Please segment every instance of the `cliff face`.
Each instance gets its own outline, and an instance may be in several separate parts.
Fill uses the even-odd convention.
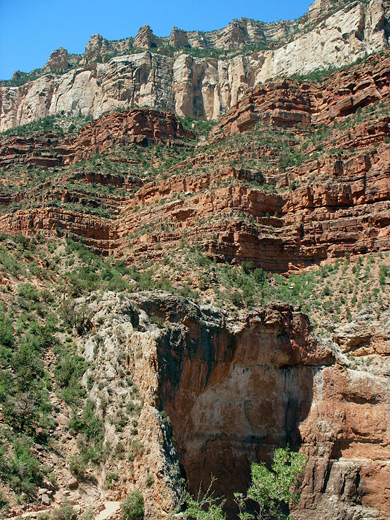
[[[27,309],[36,309],[35,331],[45,324],[44,304],[62,321],[55,333],[63,350],[57,350],[54,336],[42,351],[48,380],[53,376],[52,430],[64,448],[57,457],[31,440],[37,458],[54,466],[58,487],[47,481],[35,501],[50,508],[68,499],[78,504],[80,513],[107,500],[118,501],[136,488],[143,492],[147,518],[168,518],[179,499],[179,475],[185,476],[192,492],[207,488],[212,475],[217,476],[216,493],[227,496],[229,513],[234,512],[233,493],[248,488],[251,461],[270,461],[274,449],[287,444],[308,454],[308,463],[300,487],[301,502],[292,513],[297,520],[365,520],[390,518],[389,346],[390,222],[390,52],[379,53],[325,78],[321,84],[282,78],[252,87],[278,62],[286,74],[299,67],[315,67],[314,53],[341,60],[348,49],[352,57],[387,45],[386,4],[354,2],[333,11],[329,2],[317,0],[300,24],[308,30],[296,34],[305,53],[284,59],[298,39],[277,48],[276,42],[292,34],[291,24],[266,26],[241,21],[207,36],[205,44],[217,49],[229,37],[244,48],[248,41],[273,41],[275,48],[225,60],[144,52],[92,63],[102,53],[137,48],[159,48],[161,42],[145,25],[134,40],[112,45],[97,36],[90,41],[82,68],[54,77],[51,73],[17,88],[2,87],[5,126],[13,124],[13,108],[27,120],[61,109],[96,114],[131,100],[211,118],[235,103],[206,136],[210,123],[192,121],[190,131],[171,113],[137,107],[107,114],[76,131],[77,118],[58,116],[39,126],[17,129],[0,137],[0,231],[20,238],[1,237],[0,298],[10,318],[20,317],[17,334]],[[80,474],[69,460],[91,447],[75,419],[95,412],[107,456]],[[61,356],[78,354],[84,366],[78,382],[84,401],[78,405],[64,396]],[[201,47],[201,35],[174,30],[170,38],[177,47]],[[62,50],[52,55],[47,67],[54,71],[75,60]],[[165,288],[198,299],[197,303],[162,291],[138,291],[152,288]],[[100,258],[65,238],[79,239],[108,260]],[[36,237],[31,250],[24,250],[28,237]],[[298,302],[309,316],[284,301]],[[15,505],[10,518],[25,513]],[[68,433],[72,423],[79,441]]]
[[[95,510],[105,502],[123,499],[135,488],[143,492],[146,518],[167,519],[178,502],[180,494],[179,476],[185,476],[192,493],[207,489],[212,476],[216,476],[215,491],[228,497],[228,512],[234,511],[233,492],[246,490],[250,480],[250,464],[254,461],[270,461],[274,449],[287,444],[308,454],[308,463],[301,485],[301,500],[293,514],[295,519],[354,520],[389,518],[389,471],[388,467],[390,436],[387,418],[389,414],[386,359],[390,348],[382,329],[390,316],[368,314],[346,327],[340,327],[332,340],[320,342],[311,335],[311,327],[307,317],[289,305],[272,305],[260,311],[243,312],[235,318],[214,307],[198,305],[164,292],[145,292],[128,297],[108,292],[77,300],[74,310],[89,315],[89,331],[75,337],[79,353],[88,362],[83,382],[103,429],[104,443],[110,446],[110,454],[94,471],[93,478],[75,476],[69,472],[69,454],[77,453],[77,446],[66,426],[72,410],[53,394],[56,411],[55,438],[59,440],[61,449],[48,460],[57,479],[57,489],[51,492],[53,504],[46,504],[46,513],[65,500],[71,501],[81,512],[92,506]],[[362,341],[363,336],[374,356],[376,368],[353,368],[345,354]],[[17,507],[8,514],[12,518],[21,515],[24,510]],[[117,475],[115,485],[107,485],[109,475]],[[123,420],[125,408],[130,402],[130,416]],[[36,518],[38,511],[27,517]]]
[[[149,110],[134,109],[126,112],[115,112],[96,122],[86,125],[75,139],[65,139],[54,132],[50,134],[28,137],[13,136],[3,141],[0,146],[0,164],[6,168],[11,168],[17,164],[24,165],[31,167],[35,165],[45,167],[64,166],[88,159],[109,149],[114,145],[129,146],[136,144],[142,146],[146,146],[150,143],[156,144],[178,138],[193,138],[191,131],[185,130],[181,124],[172,114]]]
[[[386,6],[379,0],[371,0],[368,4],[359,1],[350,3],[335,12],[330,3],[326,8],[314,4],[308,16],[295,23],[262,24],[248,20],[232,22],[224,30],[207,33],[202,37],[197,33],[185,33],[175,29],[168,42],[182,46],[183,50],[170,57],[154,51],[165,40],[158,41],[147,27],[142,28],[134,41],[125,40],[115,44],[95,35],[87,45],[84,57],[77,61],[76,68],[60,76],[48,73],[19,87],[0,86],[0,131],[33,121],[45,116],[63,111],[67,113],[89,115],[95,118],[118,107],[147,106],[171,111],[180,116],[214,120],[225,113],[243,97],[247,89],[273,77],[309,73],[316,69],[346,65],[368,54],[387,48],[389,31]],[[272,48],[224,58],[199,58],[191,55],[191,48],[227,49],[264,44]],[[43,72],[59,69],[65,72],[72,62],[61,49],[53,54]],[[109,56],[110,52],[123,54],[96,64],[97,57]]]
[[[373,323],[370,334],[371,352],[377,352],[377,370],[353,369],[345,354],[350,348],[345,339],[321,344],[310,335],[310,326],[306,317],[289,306],[275,306],[234,319],[212,307],[200,307],[162,292],[133,295],[131,303],[108,295],[94,309],[94,324],[109,311],[113,324],[109,332],[96,327],[105,341],[97,380],[109,372],[107,363],[112,366],[109,385],[113,386],[113,374],[129,368],[144,401],[139,421],[139,436],[146,450],[135,461],[135,482],[143,482],[147,469],[154,478],[153,486],[144,489],[148,516],[164,516],[175,503],[175,482],[167,478],[167,466],[178,462],[192,492],[207,488],[212,474],[217,477],[216,491],[232,498],[233,491],[244,491],[248,485],[250,463],[254,460],[268,461],[274,449],[289,442],[292,447],[300,447],[310,457],[302,485],[300,506],[293,512],[296,519],[350,519],[387,518],[390,513],[388,498],[389,430],[387,420],[389,409],[385,358],[389,351],[388,339],[383,338],[383,324],[388,317],[376,322],[374,316],[362,316],[361,321],[348,328],[350,343],[359,343],[367,323]],[[164,425],[159,412],[168,413],[175,438],[176,453],[163,450]],[[347,327],[339,330],[334,339],[345,337]],[[138,318],[132,307],[134,303],[142,310]],[[85,341],[92,353],[94,339]],[[117,362],[114,345],[123,361]]]

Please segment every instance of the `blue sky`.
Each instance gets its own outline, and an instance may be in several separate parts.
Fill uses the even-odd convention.
[[[246,17],[266,22],[284,19],[294,19],[305,13],[312,0],[223,0],[147,0],[4,0],[0,0],[0,79],[9,79],[15,70],[30,71],[45,64],[52,51],[62,46],[72,53],[82,53],[88,40],[92,34],[99,33],[107,39],[119,39],[135,35],[142,24],[149,24],[156,36],[168,36],[173,26],[188,30],[200,30],[207,31],[224,27],[234,18]]]

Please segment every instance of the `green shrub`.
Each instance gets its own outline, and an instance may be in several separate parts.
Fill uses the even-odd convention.
[[[47,513],[43,513],[39,515],[38,516],[38,520],[52,520],[52,517]]]
[[[132,439],[131,444],[128,455],[128,458],[131,462],[137,456],[142,454],[144,450],[144,446],[143,443],[135,439]]]
[[[61,353],[58,358],[57,364],[55,368],[55,379],[57,384],[61,390],[61,395],[67,404],[75,404],[81,399],[85,397],[85,391],[80,382],[83,375],[86,369],[86,364],[84,358],[74,353]]]
[[[70,456],[69,463],[69,468],[71,473],[78,478],[82,479],[84,478],[87,467],[86,463],[80,455],[74,455]]]
[[[384,288],[386,284],[386,280],[387,278],[390,274],[390,267],[388,266],[382,265],[380,266],[379,275],[379,282],[382,288]]]
[[[12,347],[14,342],[14,331],[11,322],[8,317],[3,314],[0,314],[0,344],[1,344],[7,347]]]
[[[4,495],[2,491],[0,491],[0,511],[6,509],[8,506],[8,501]]]
[[[85,464],[91,462],[94,464],[99,464],[105,456],[105,450],[103,449],[104,433],[104,428],[103,421],[96,416],[94,404],[89,400],[87,400],[83,412],[80,414],[77,409],[74,409],[72,417],[69,423],[70,428],[81,435],[79,443],[81,447],[81,457]]]
[[[43,362],[38,356],[32,345],[26,342],[19,345],[19,349],[14,354],[11,362],[11,366],[14,371],[17,387],[21,391],[27,391],[36,385],[37,380],[43,376],[44,372]]]
[[[113,483],[118,481],[119,480],[119,476],[118,473],[114,472],[111,472],[107,474],[106,479],[106,485],[109,489],[113,484]]]
[[[122,520],[143,520],[144,516],[144,501],[142,496],[139,491],[134,491],[129,494],[122,502],[120,507],[121,511]]]
[[[103,423],[95,414],[94,405],[91,400],[87,400],[85,409],[81,415],[74,415],[71,420],[69,424],[70,427],[77,432],[81,432],[84,433],[88,441],[98,442],[103,440]]]
[[[154,483],[154,478],[152,474],[148,471],[145,480],[145,484],[147,487],[151,487]]]
[[[23,437],[21,441],[16,441],[13,446],[13,450],[11,455],[5,465],[4,475],[6,476],[12,490],[17,494],[25,494],[27,498],[31,500],[35,498],[37,485],[42,484],[43,473],[39,464],[38,460],[33,457],[31,453],[31,443],[27,437]]]
[[[26,270],[22,262],[17,259],[6,251],[2,250],[4,251],[0,251],[0,265],[2,265],[7,274],[15,276],[22,275],[26,275]]]
[[[94,520],[96,515],[92,507],[88,507],[81,517],[82,520]]]
[[[39,300],[39,294],[37,288],[32,285],[28,283],[24,283],[26,284],[19,284],[18,287],[18,292],[19,296],[28,300],[37,301]]]
[[[290,504],[299,502],[299,496],[294,488],[297,484],[299,476],[303,473],[307,460],[306,455],[301,453],[293,452],[287,447],[286,449],[281,448],[275,450],[271,470],[268,470],[265,463],[253,463],[251,467],[251,484],[245,497],[241,493],[236,493],[235,496],[240,511],[239,516],[240,520],[250,520],[255,518],[288,520],[290,518],[288,513]],[[247,501],[252,501],[256,504],[258,512],[256,516],[247,511]]]

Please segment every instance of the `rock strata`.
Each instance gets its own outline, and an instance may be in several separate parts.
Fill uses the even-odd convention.
[[[126,158],[129,163],[129,174],[114,178],[109,172],[96,175],[71,174],[87,182],[122,187],[127,191],[119,198],[66,189],[61,191],[61,185],[70,179],[60,173],[45,185],[28,192],[21,190],[3,194],[0,199],[4,209],[14,202],[35,201],[40,206],[27,211],[10,212],[0,217],[0,230],[10,233],[60,229],[79,236],[106,254],[125,254],[129,261],[141,258],[146,253],[160,259],[166,249],[176,244],[189,232],[202,251],[215,260],[236,263],[251,262],[253,266],[278,273],[306,267],[330,258],[389,250],[390,161],[389,150],[390,129],[387,115],[375,116],[378,106],[388,106],[390,89],[389,76],[390,59],[388,53],[368,59],[365,65],[333,74],[321,85],[283,80],[257,87],[221,120],[212,133],[211,143],[221,146],[221,151],[203,152],[200,146],[197,154],[173,167],[164,177],[140,179],[131,174],[131,158]],[[88,124],[75,139],[64,141],[56,134],[47,134],[39,138],[8,136],[0,144],[0,164],[8,171],[15,163],[45,167],[68,165],[120,147],[151,146],[162,142],[182,144],[183,139],[192,139],[192,134],[183,128],[173,115],[151,110],[134,109],[111,114]],[[336,152],[319,156],[317,148],[309,141],[299,166],[284,168],[271,167],[278,156],[266,143],[257,149],[250,145],[238,152],[230,151],[229,156],[238,165],[218,167],[220,162],[226,162],[227,153],[223,149],[224,139],[249,134],[258,125],[266,131],[272,127],[275,136],[288,130],[300,141],[326,124],[331,136],[319,146],[332,148]],[[114,218],[101,220],[97,217],[50,207],[55,197],[66,202],[96,207],[103,204],[114,212]],[[264,173],[238,167],[246,157],[268,157],[270,171]],[[357,116],[363,107],[369,116],[352,127],[343,123],[352,113]],[[270,192],[261,188],[265,184],[274,187]],[[100,222],[87,232],[92,220]],[[170,231],[162,229],[169,221]],[[134,233],[132,241],[126,237]]]
[[[193,139],[193,134],[185,129],[173,114],[150,110],[133,109],[129,111],[115,112],[85,126],[75,139],[63,139],[55,132],[32,137],[11,136],[0,143],[0,165],[7,168],[17,164],[35,165],[47,167],[72,164],[79,161],[87,159],[116,145],[127,146],[134,144],[145,146],[175,139],[186,138]]]
[[[310,125],[327,124],[336,119],[354,113],[360,108],[373,104],[388,97],[390,92],[390,57],[388,51],[382,58],[372,57],[362,66],[353,68],[353,72],[346,70],[334,73],[327,77],[321,85],[285,79],[260,85],[252,90],[231,109],[227,115],[220,120],[212,132],[216,139],[242,132],[255,125],[258,120],[272,123],[278,126],[286,127],[299,125],[304,127]]]
[[[45,71],[52,72],[58,70],[67,70],[70,65],[69,59],[69,55],[67,50],[61,47],[54,51],[53,51],[47,63],[44,68]]]
[[[158,43],[158,39],[154,36],[152,31],[149,25],[145,25],[140,28],[134,40],[134,47],[139,48],[149,49],[150,48],[157,47]]]
[[[94,295],[76,300],[76,309],[80,306],[91,315],[91,331],[77,338],[77,350],[89,362],[95,361],[83,377],[83,385],[92,380],[87,393],[103,423],[104,439],[115,453],[123,445],[132,457],[109,458],[94,470],[95,480],[87,486],[69,474],[64,457],[56,458],[55,469],[60,486],[54,497],[51,489],[40,489],[41,505],[49,512],[64,499],[75,503],[79,511],[122,499],[135,489],[142,491],[145,502],[145,518],[167,519],[178,502],[179,475],[186,475],[191,492],[207,489],[212,475],[216,476],[215,493],[228,495],[228,512],[234,512],[233,491],[245,491],[250,479],[250,464],[254,461],[269,462],[274,449],[289,444],[307,454],[308,462],[301,486],[301,500],[292,515],[299,520],[352,520],[383,519],[389,516],[388,466],[390,439],[386,417],[390,413],[387,395],[387,375],[382,371],[375,373],[365,369],[354,369],[335,343],[320,341],[312,336],[310,324],[306,316],[288,305],[273,305],[259,311],[242,312],[235,318],[212,306],[201,306],[165,292],[144,292],[127,297],[108,292],[96,299]],[[120,428],[114,428],[113,422],[127,402],[140,405],[134,432],[131,419]],[[58,413],[56,435],[69,448],[73,441],[64,428],[68,418]],[[119,476],[115,486],[107,488],[99,498],[99,485],[114,468]],[[22,510],[11,512],[11,518],[22,514]],[[384,361],[383,353],[377,359]]]

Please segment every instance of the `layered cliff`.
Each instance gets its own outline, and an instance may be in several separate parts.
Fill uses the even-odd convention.
[[[387,48],[389,32],[387,3],[380,0],[372,0],[368,3],[358,1],[333,5],[329,2],[315,3],[306,16],[296,22],[265,24],[248,20],[235,21],[222,30],[204,34],[179,32],[175,28],[170,38],[168,51],[164,46],[168,44],[156,38],[148,27],[143,27],[135,39],[111,43],[96,34],[87,45],[85,54],[79,59],[68,59],[64,49],[57,50],[44,68],[41,76],[18,87],[4,85],[0,87],[0,130],[11,128],[62,111],[73,114],[91,115],[94,119],[118,107],[145,106],[168,110],[180,116],[214,120],[225,113],[243,97],[247,89],[276,76],[305,75],[315,70],[347,65],[364,56]],[[235,49],[243,47],[245,53],[236,52],[234,56],[197,57],[190,49]],[[253,45],[271,48],[253,50]],[[182,49],[173,54],[170,46]],[[63,74],[54,74],[59,69]]]
[[[5,136],[0,147],[0,163],[3,167],[2,215],[0,221],[1,231],[32,234],[42,229],[55,234],[60,230],[69,235],[77,235],[106,254],[124,255],[129,260],[140,260],[145,254],[159,260],[190,233],[195,244],[212,259],[237,263],[250,262],[255,267],[282,272],[308,266],[330,258],[389,249],[389,129],[388,112],[390,87],[388,54],[370,58],[362,65],[330,75],[321,85],[283,80],[257,87],[221,120],[212,131],[209,143],[202,141],[196,146],[195,135],[186,129],[170,114],[138,109],[111,114],[86,125],[77,137],[64,137],[56,131],[38,136]],[[34,181],[34,167],[42,167],[43,182]]]
[[[168,518],[180,501],[179,476],[185,477],[191,492],[206,489],[213,475],[217,476],[215,491],[226,496],[228,513],[234,517],[233,492],[247,489],[252,461],[270,462],[274,448],[287,445],[308,455],[308,463],[299,488],[301,501],[291,514],[297,519],[361,520],[390,518],[388,396],[389,363],[390,247],[390,52],[380,52],[355,65],[323,77],[322,83],[282,78],[236,93],[226,82],[226,93],[241,99],[214,125],[206,121],[179,121],[173,113],[140,107],[109,113],[89,123],[80,115],[58,114],[0,135],[0,437],[5,449],[0,455],[0,505],[10,517],[52,515],[55,508],[70,500],[79,516],[102,513],[98,518],[116,518],[120,500],[136,489],[143,493],[146,518]],[[309,38],[309,27],[320,27],[324,35],[332,17],[347,16],[354,32],[357,12],[370,24],[374,13],[385,13],[387,6],[376,3],[333,6],[317,0],[302,23],[308,28],[299,38]],[[86,78],[125,60],[148,59],[160,64],[182,60],[192,76],[191,63],[212,63],[183,53],[177,58],[147,51],[135,58],[119,56],[97,65],[92,43],[85,58],[91,70],[78,74]],[[145,26],[137,36],[135,44],[158,49],[162,42]],[[258,42],[261,27],[248,21],[231,25],[239,43],[242,26]],[[341,39],[365,45],[372,34],[359,18],[361,32]],[[174,30],[177,46],[199,46],[190,34]],[[184,88],[180,103],[199,107],[199,99]],[[282,25],[267,27],[276,52]],[[223,31],[208,36],[207,45],[217,47],[226,35]],[[51,67],[67,65],[63,49],[51,58]],[[148,73],[136,72],[146,95],[150,95]],[[384,17],[377,22],[375,35],[387,35]],[[158,80],[169,95],[170,81],[161,73]],[[102,53],[114,49],[97,37]],[[18,505],[20,495],[32,505]],[[235,57],[236,63],[256,58]],[[35,82],[49,81],[50,73]],[[75,70],[56,78],[62,81]]]
[[[146,309],[180,325],[163,332],[157,343],[161,405],[171,418],[179,459],[185,471],[191,489],[195,494],[201,485],[205,491],[212,474],[217,477],[216,489],[231,498],[234,491],[247,489],[249,472],[249,461],[255,459],[268,460],[274,448],[287,443],[299,447],[310,456],[302,488],[300,505],[294,514],[294,518],[381,518],[390,514],[388,499],[388,469],[389,446],[386,357],[388,353],[388,338],[380,363],[384,367],[375,373],[350,368],[350,361],[341,353],[350,351],[350,347],[339,348],[336,343],[322,344],[310,337],[310,326],[305,317],[287,307],[279,306],[244,316],[238,321],[231,320],[212,309],[185,308],[149,295],[136,300]],[[372,353],[383,332],[378,322],[377,337],[371,345]],[[358,343],[361,332],[358,326],[352,335]],[[373,319],[372,315],[361,320],[361,325]],[[371,506],[381,508],[381,514],[374,510]]]

